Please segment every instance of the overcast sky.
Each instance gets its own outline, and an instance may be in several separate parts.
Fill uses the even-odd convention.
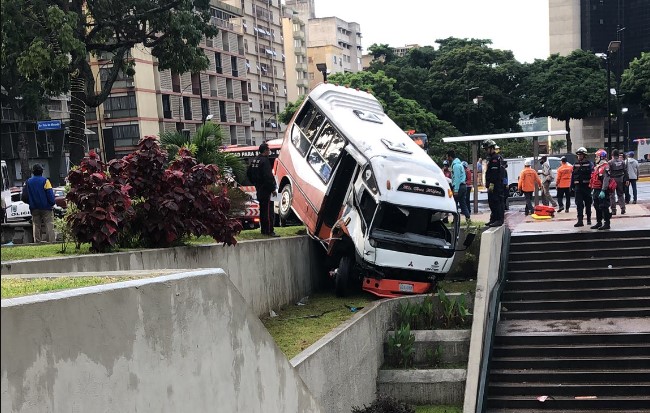
[[[394,1],[382,0],[315,0],[316,17],[325,17],[336,16],[346,21],[359,23],[361,27],[364,54],[373,43],[401,46],[408,44],[433,45],[436,39],[451,37],[466,38],[483,38],[492,40],[494,48],[512,50],[516,59],[522,62],[531,62],[536,58],[547,58],[549,51],[548,20],[548,0],[398,0]]]

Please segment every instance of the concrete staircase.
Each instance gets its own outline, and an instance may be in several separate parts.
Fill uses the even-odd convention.
[[[621,231],[582,231],[577,233],[512,236],[508,264],[508,272],[501,298],[501,311],[490,358],[486,399],[487,412],[650,412],[650,230]]]
[[[400,369],[380,369],[377,383],[377,392],[382,395],[394,397],[401,401],[414,405],[462,405],[464,397],[467,364],[469,348],[470,330],[414,330],[415,342],[415,353],[414,362],[416,366],[426,364],[430,355],[439,347],[442,365],[452,365],[457,368],[422,368]],[[387,336],[392,335],[393,331],[389,331]],[[388,346],[385,344],[385,353]]]

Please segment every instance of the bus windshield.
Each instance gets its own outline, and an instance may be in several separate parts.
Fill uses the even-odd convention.
[[[423,247],[434,247],[453,250],[455,247],[458,217],[457,213],[397,205],[385,202],[380,202],[371,230],[371,237],[375,239],[380,240]]]

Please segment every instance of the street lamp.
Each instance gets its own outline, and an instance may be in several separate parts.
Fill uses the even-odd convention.
[[[179,118],[179,123],[183,123],[184,124],[182,117],[181,110],[181,106],[183,99],[183,94],[186,89],[191,86],[192,86],[191,82],[190,84],[186,85],[186,87],[181,90],[178,104]]]
[[[612,92],[611,83],[611,68],[610,66],[611,54],[616,53],[620,49],[621,41],[610,41],[607,50],[607,54],[599,53],[596,55],[605,59],[607,66],[607,109],[608,129],[607,150],[611,153],[612,146],[611,137],[612,139],[611,128],[611,96]]]
[[[327,67],[326,63],[317,63],[316,66],[318,71],[322,73],[324,82],[327,82]]]
[[[468,107],[467,114],[467,133],[468,135],[471,133],[470,122],[470,111]],[[477,87],[470,87],[472,88],[467,88],[465,89],[467,96],[466,102],[470,102],[470,91],[476,90],[479,88]]]
[[[626,136],[625,129],[625,115],[628,111],[628,107],[625,107],[621,108],[621,117],[622,122],[617,122],[618,126],[622,124],[623,130],[621,131],[623,136],[623,142],[624,150],[626,153],[629,149],[629,131],[628,129],[628,134]]]

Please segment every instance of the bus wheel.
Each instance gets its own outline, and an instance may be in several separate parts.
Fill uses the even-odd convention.
[[[509,187],[509,197],[514,197],[523,195],[522,194],[522,193],[518,191],[518,187],[517,184],[511,184]]]
[[[336,296],[343,297],[347,296],[350,290],[350,286],[352,279],[352,273],[354,269],[354,262],[352,257],[346,255],[341,258],[336,274],[335,282],[335,286]]]
[[[287,220],[291,213],[291,207],[293,199],[291,184],[286,184],[282,189],[280,194],[279,213],[280,219],[280,223]]]

